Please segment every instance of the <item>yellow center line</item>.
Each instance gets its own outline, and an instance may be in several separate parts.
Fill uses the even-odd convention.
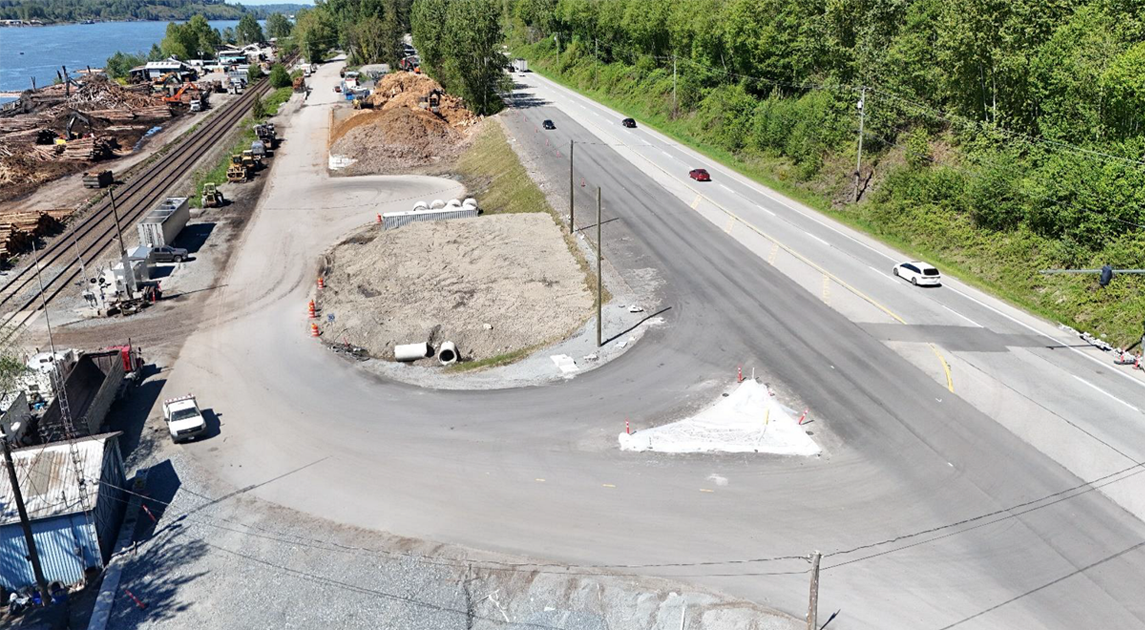
[[[778,244],[773,242],[773,245],[767,262],[774,267],[776,258],[779,248]]]
[[[733,217],[729,217],[724,229],[726,233],[730,234],[734,226],[735,220]]]
[[[830,304],[830,278],[824,274],[822,284],[822,298],[825,303]]]
[[[546,480],[542,478],[536,478],[535,481],[538,482],[545,482]]]
[[[714,490],[703,488],[699,488],[700,492],[711,493],[715,492],[714,491]]]
[[[697,196],[693,202],[691,204],[692,209],[696,209],[703,198],[702,194],[697,194]]]
[[[601,484],[606,488],[615,488],[616,486],[612,484]]]

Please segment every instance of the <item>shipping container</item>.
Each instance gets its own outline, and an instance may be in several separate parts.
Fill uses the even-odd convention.
[[[146,246],[154,248],[173,244],[174,239],[186,225],[190,217],[188,198],[182,197],[175,197],[166,199],[141,219],[137,226],[140,244]]]

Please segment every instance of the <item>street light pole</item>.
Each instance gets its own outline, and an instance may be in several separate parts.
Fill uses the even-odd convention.
[[[570,140],[569,159],[569,205],[570,213],[569,228],[570,234],[575,234],[575,226],[574,217],[575,213],[574,194],[575,190],[574,183],[574,170],[573,161],[575,144],[575,140]]]
[[[121,252],[121,263],[124,267],[124,278],[127,295],[129,300],[133,299],[134,286],[134,275],[128,260],[122,234],[121,227],[114,196],[113,190],[109,189],[108,193],[111,207],[116,227],[118,240]]]

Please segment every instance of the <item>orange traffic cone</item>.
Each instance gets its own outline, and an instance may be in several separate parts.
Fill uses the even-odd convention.
[[[317,279],[317,285],[318,289],[324,289],[325,284],[324,282],[324,278],[320,276]]]
[[[315,323],[311,323],[311,336],[314,337],[318,337],[320,336],[320,332],[317,324]]]
[[[308,317],[311,319],[315,319],[317,318],[315,301],[310,300],[308,304]]]
[[[743,380],[742,367],[737,367],[737,382],[742,384]]]

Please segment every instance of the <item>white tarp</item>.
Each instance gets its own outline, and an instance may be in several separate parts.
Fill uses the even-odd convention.
[[[721,397],[717,403],[692,417],[665,425],[637,431],[631,434],[621,433],[618,438],[621,450],[675,453],[712,453],[716,452],[757,453],[809,456],[817,455],[821,450],[787,410],[767,390],[765,386],[753,380],[746,380],[726,397]]]

